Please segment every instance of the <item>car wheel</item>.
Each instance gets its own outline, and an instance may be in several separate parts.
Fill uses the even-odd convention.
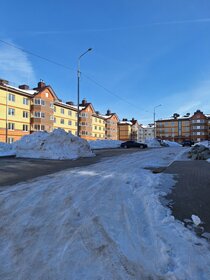
[[[124,148],[127,149],[128,148],[127,145],[124,145]]]
[[[142,149],[145,147],[142,145],[140,145],[139,148]]]

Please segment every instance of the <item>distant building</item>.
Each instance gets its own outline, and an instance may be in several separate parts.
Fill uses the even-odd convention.
[[[149,139],[154,138],[154,124],[150,124],[146,125],[140,125],[139,128],[139,141],[141,142],[145,142],[146,139]]]
[[[122,141],[127,141],[131,140],[132,124],[132,122],[127,120],[126,118],[123,118],[121,122],[120,120],[118,123],[118,139]]]
[[[121,122],[120,120],[118,123],[118,139],[122,141],[128,141],[130,140],[135,141],[139,141],[139,126],[138,121],[133,118],[130,120],[123,118]]]
[[[165,140],[175,141],[180,143],[185,140],[191,140],[197,142],[210,139],[210,114],[204,114],[202,111],[198,110],[191,116],[189,112],[184,116],[180,116],[179,114],[175,114],[171,117],[166,119],[156,120],[156,137]]]

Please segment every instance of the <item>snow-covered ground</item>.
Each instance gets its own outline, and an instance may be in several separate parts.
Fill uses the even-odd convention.
[[[208,242],[197,237],[180,222],[174,220],[169,209],[161,204],[159,198],[168,192],[174,184],[173,175],[161,173],[154,174],[144,167],[155,167],[168,165],[176,159],[183,159],[186,149],[178,147],[169,147],[162,149],[152,149],[109,159],[91,166],[76,168],[39,178],[32,181],[1,189],[0,196],[0,230],[1,234],[0,243],[0,279],[11,279],[24,280],[43,279],[62,280],[101,279],[114,280],[119,279],[128,280],[132,279],[199,280],[210,280],[210,254]]]

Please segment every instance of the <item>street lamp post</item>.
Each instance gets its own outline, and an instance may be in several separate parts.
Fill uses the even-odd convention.
[[[154,107],[154,138],[156,138],[156,130],[155,117],[156,114],[155,109],[158,107],[163,106],[160,104]]]
[[[89,48],[88,50],[79,56],[78,60],[77,75],[77,135],[79,138],[79,111],[80,95],[80,74],[81,76],[80,67],[80,61],[81,59],[84,55],[92,50],[92,48]]]

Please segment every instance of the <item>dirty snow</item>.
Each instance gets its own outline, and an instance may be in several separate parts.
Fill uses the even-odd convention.
[[[152,149],[109,159],[103,162],[80,168],[76,168],[39,178],[32,181],[1,189],[0,198],[0,209],[1,213],[0,226],[1,231],[0,248],[0,279],[19,279],[23,280],[44,279],[74,280],[89,279],[114,280],[118,279],[127,280],[133,279],[198,280],[210,280],[210,255],[209,246],[206,240],[200,239],[171,216],[171,211],[160,203],[159,198],[167,193],[175,183],[171,175],[162,173],[155,174],[143,167],[149,167],[168,166],[176,157],[181,156],[185,150],[176,146],[162,149]]]

